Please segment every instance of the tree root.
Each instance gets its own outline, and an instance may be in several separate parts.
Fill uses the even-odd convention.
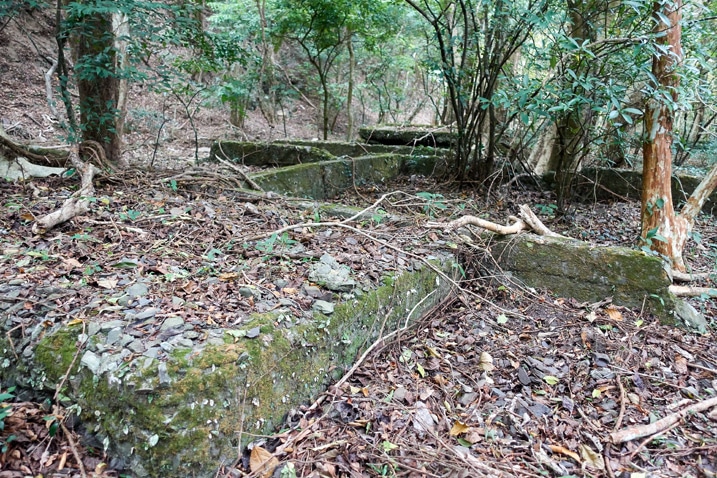
[[[545,236],[565,238],[566,237],[552,231],[540,221],[540,220],[530,209],[527,205],[520,205],[520,218],[510,217],[513,223],[505,226],[473,216],[468,215],[447,223],[428,222],[425,227],[434,228],[442,228],[445,232],[449,232],[461,227],[468,225],[473,225],[492,232],[503,235],[509,235],[532,230],[537,234]]]
[[[660,433],[666,430],[691,414],[701,412],[717,406],[717,396],[706,400],[701,401],[649,424],[630,427],[610,434],[610,441],[614,444],[618,444],[631,441]]]
[[[32,228],[33,233],[38,234],[43,234],[54,227],[75,217],[84,214],[90,210],[90,198],[95,195],[95,190],[93,184],[93,177],[101,171],[90,162],[84,162],[80,160],[79,153],[79,146],[75,145],[71,149],[68,156],[70,162],[80,174],[81,178],[81,188],[70,197],[64,203],[59,209],[38,219]]]

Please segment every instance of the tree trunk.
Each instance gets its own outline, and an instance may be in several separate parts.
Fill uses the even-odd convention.
[[[117,69],[118,54],[115,48],[112,14],[93,14],[80,19],[80,31],[77,36],[77,50],[78,62],[75,66],[75,70],[80,100],[80,112],[83,141],[95,141],[103,146],[106,159],[115,165],[121,165],[122,127],[120,104],[121,81]]]
[[[355,65],[355,55],[352,38],[353,33],[350,30],[347,34],[347,42],[349,57],[349,69],[348,88],[346,105],[347,123],[347,141],[351,141],[353,139],[354,131],[354,123],[352,106],[354,85]]]
[[[677,100],[677,89],[679,85],[679,76],[675,70],[682,59],[681,36],[681,10],[682,0],[677,0],[672,3],[655,2],[653,16],[656,21],[655,33],[666,32],[655,39],[657,47],[653,57],[652,73],[656,83],[652,85],[655,93],[647,100],[644,117],[643,173],[641,217],[642,221],[641,237],[651,249],[662,255],[671,262],[673,267],[682,272],[686,271],[681,252],[691,228],[686,218],[675,215],[671,192],[672,154],[671,150],[674,113],[674,104]],[[670,92],[672,97],[669,103],[661,92]],[[667,18],[669,25],[662,20]]]

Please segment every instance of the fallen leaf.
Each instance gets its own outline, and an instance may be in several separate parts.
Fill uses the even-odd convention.
[[[607,314],[610,319],[618,321],[622,321],[623,319],[622,313],[616,308],[614,307],[609,307],[605,309],[605,310]]]
[[[239,276],[239,274],[235,272],[230,272],[232,273],[221,273],[218,277],[220,281],[229,281],[236,280]]]
[[[555,445],[550,445],[550,448],[553,453],[559,453],[568,456],[574,460],[578,463],[581,463],[580,457],[577,453],[573,452],[566,448],[561,446]]]
[[[97,280],[97,285],[102,288],[107,289],[112,289],[116,287],[118,283],[117,279],[115,278],[110,278],[108,279],[103,279]]]
[[[250,456],[250,469],[252,473],[259,474],[264,478],[268,478],[272,475],[274,470],[278,465],[279,463],[278,459],[265,449],[259,446],[255,446],[252,450]]]
[[[604,458],[599,454],[594,451],[586,445],[582,444],[580,447],[580,454],[585,464],[588,468],[596,469],[601,471],[605,469],[605,465]]]
[[[450,436],[457,436],[461,434],[466,432],[469,428],[467,425],[459,421],[455,421],[449,433]]]
[[[493,364],[493,359],[491,355],[487,352],[482,352],[480,355],[478,369],[488,372],[494,370],[495,368]]]

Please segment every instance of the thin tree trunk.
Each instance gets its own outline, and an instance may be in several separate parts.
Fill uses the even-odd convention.
[[[349,70],[348,87],[346,107],[347,121],[347,141],[351,141],[353,139],[354,131],[354,123],[352,106],[354,85],[355,65],[355,55],[352,38],[353,33],[348,30],[347,37],[347,42],[349,57]]]
[[[111,14],[94,14],[81,19],[81,30],[77,36],[78,47],[77,48],[78,62],[75,66],[75,70],[80,100],[80,111],[83,141],[95,141],[102,145],[107,160],[116,165],[120,165],[122,144],[121,137],[121,121],[118,125],[119,113],[120,79],[116,69],[117,55]],[[109,67],[113,70],[111,74],[97,74],[96,71],[106,71]]]
[[[682,251],[691,227],[686,219],[675,214],[671,192],[672,154],[671,150],[674,115],[672,106],[665,101],[660,91],[670,91],[673,103],[677,101],[677,89],[679,85],[679,76],[675,70],[682,59],[681,36],[681,12],[682,0],[676,0],[672,3],[655,2],[653,15],[656,21],[655,33],[659,34],[656,39],[657,49],[653,56],[652,73],[657,83],[652,85],[656,93],[647,100],[644,117],[645,137],[643,147],[643,179],[641,216],[642,222],[641,236],[650,248],[671,261],[673,267],[682,272],[686,271],[682,256]],[[667,18],[669,25],[662,20]]]

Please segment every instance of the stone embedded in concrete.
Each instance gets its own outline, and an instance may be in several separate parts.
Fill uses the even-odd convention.
[[[655,256],[649,256],[640,251],[621,247],[596,246],[588,243],[571,239],[552,238],[530,234],[523,234],[514,236],[496,237],[492,246],[492,254],[503,271],[508,271],[527,286],[549,290],[561,297],[569,297],[586,302],[596,302],[611,296],[615,304],[635,308],[646,306],[664,322],[674,324],[674,297],[669,291],[671,278],[662,260]]]
[[[118,460],[112,465],[132,470],[137,477],[153,476],[174,477],[215,477],[219,465],[235,460],[238,441],[247,442],[256,434],[273,433],[289,410],[312,399],[346,371],[360,354],[383,333],[405,325],[408,311],[412,311],[411,320],[417,320],[425,312],[451,293],[451,284],[427,266],[419,270],[398,275],[392,283],[367,292],[360,298],[336,303],[333,314],[329,316],[317,313],[310,318],[277,321],[276,312],[251,315],[243,326],[258,336],[254,339],[235,337],[220,329],[209,329],[201,344],[179,339],[172,348],[167,341],[147,348],[141,357],[137,344],[120,352],[99,354],[88,351],[72,367],[70,380],[63,392],[83,408],[81,419],[89,430],[96,430],[97,438],[109,444],[110,453]],[[34,358],[26,358],[28,364],[49,388],[60,382],[73,363],[78,335],[82,333],[82,325],[59,324],[36,339]],[[448,274],[456,274],[452,257],[445,256],[435,265]],[[239,437],[240,429],[248,434]]]

